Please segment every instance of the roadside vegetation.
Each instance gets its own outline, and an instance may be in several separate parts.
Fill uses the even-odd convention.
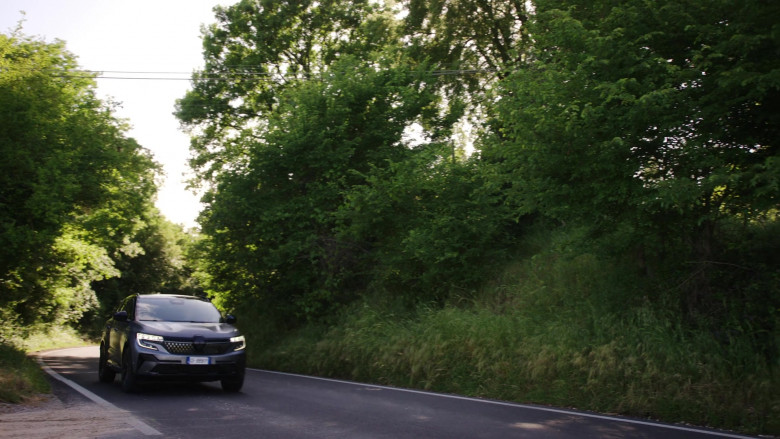
[[[282,2],[275,7],[248,1],[217,10],[217,21],[204,31],[204,70],[193,75],[194,87],[178,104],[178,117],[193,134],[191,165],[206,192],[198,266],[205,289],[244,323],[254,364],[264,367],[421,388],[702,424],[751,432],[778,432],[780,381],[780,157],[780,92],[778,26],[779,5],[758,1],[622,1],[540,0],[529,2],[446,0],[431,2]]]
[[[108,312],[130,292],[198,291],[185,264],[184,248],[195,238],[164,219],[153,205],[159,168],[148,151],[126,135],[127,123],[113,116],[114,103],[97,100],[93,75],[79,70],[75,56],[66,50],[62,41],[51,43],[25,35],[20,27],[0,37],[0,164],[0,401],[18,402],[46,389],[48,385],[34,360],[26,358],[28,352],[83,343],[80,338],[94,336]]]
[[[0,334],[0,402],[17,403],[34,400],[40,395],[50,392],[50,386],[45,374],[40,368],[36,360],[28,355],[34,352],[50,349],[81,346],[89,344],[80,333],[71,327],[65,326],[58,326],[37,325],[12,334],[7,330]]]
[[[0,316],[17,329],[46,322],[93,331],[119,298],[131,293],[176,291],[208,295],[246,330],[253,366],[447,392],[708,425],[751,433],[780,433],[780,120],[780,3],[757,0],[682,1],[678,0],[392,1],[330,1],[260,2],[247,0],[215,9],[215,21],[203,30],[204,68],[193,75],[193,88],[176,103],[176,114],[191,137],[193,183],[206,191],[198,236],[166,223],[152,206],[157,166],[92,94],[93,80],[73,72],[75,62],[62,48],[15,34],[0,40],[0,118],[0,147],[3,154],[0,260]]]
[[[257,319],[243,324],[252,342],[249,352],[253,364],[265,368],[479,397],[572,408],[736,430],[752,433],[776,433],[780,430],[779,382],[775,363],[765,351],[769,343],[736,326],[715,326],[705,319],[693,322],[680,315],[673,285],[658,285],[640,276],[627,275],[624,261],[586,253],[569,253],[545,244],[537,254],[516,260],[472,297],[453,298],[444,304],[421,305],[412,310],[378,297],[366,299],[345,308],[334,324],[308,324],[279,340],[275,329],[256,325]]]
[[[50,392],[50,386],[43,372],[34,359],[28,357],[25,351],[10,344],[0,343],[0,402],[18,403],[42,393]]]

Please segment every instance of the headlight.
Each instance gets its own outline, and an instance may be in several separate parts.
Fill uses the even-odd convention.
[[[144,333],[137,333],[136,337],[138,345],[141,347],[154,350],[158,350],[158,347],[151,342],[161,343],[164,340],[162,336],[146,334]]]
[[[231,343],[234,343],[234,351],[237,351],[245,349],[246,347],[245,337],[242,335],[243,336],[232,337],[230,340]]]

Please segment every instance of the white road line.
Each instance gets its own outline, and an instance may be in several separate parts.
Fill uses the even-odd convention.
[[[362,383],[304,375],[266,370],[247,368],[249,370],[266,373],[310,379],[356,386],[366,387],[431,396],[496,405],[520,408],[595,419],[612,421],[622,423],[655,427],[696,433],[718,437],[734,439],[754,439],[757,437],[724,432],[706,430],[695,428],[627,418],[622,418],[583,412],[514,403],[494,400],[490,400],[447,394],[429,392],[417,390]]]
[[[122,420],[146,436],[160,436],[162,433],[137,418],[127,411],[123,410],[71,380],[65,378],[46,365],[45,361],[39,355],[38,361],[44,371],[54,378],[64,383],[99,405],[104,408],[121,416]]]

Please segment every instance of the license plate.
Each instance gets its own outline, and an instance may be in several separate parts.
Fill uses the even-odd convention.
[[[187,357],[186,363],[192,365],[209,365],[210,363],[210,358],[208,357]]]

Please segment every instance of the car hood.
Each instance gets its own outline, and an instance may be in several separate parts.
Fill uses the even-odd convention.
[[[166,322],[142,321],[137,323],[137,328],[138,332],[148,332],[152,334],[168,337],[190,338],[197,335],[207,338],[226,338],[239,335],[239,331],[232,325],[225,323],[201,323],[179,322]]]

